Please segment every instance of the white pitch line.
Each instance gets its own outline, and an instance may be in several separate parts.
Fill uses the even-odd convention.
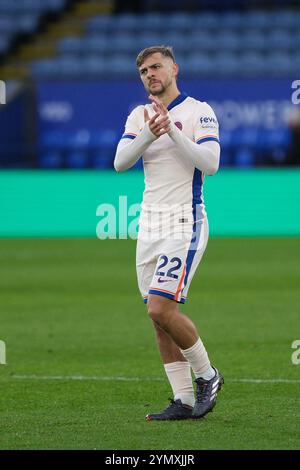
[[[118,376],[114,377],[98,376],[84,376],[80,375],[70,376],[50,376],[28,375],[15,375],[9,377],[13,379],[34,380],[45,380],[86,381],[116,381],[137,382],[148,381],[146,382],[159,381],[165,381],[165,378],[151,377],[126,377]],[[226,379],[226,382],[233,383],[268,384],[286,383],[291,384],[300,384],[300,379],[286,379],[282,378],[272,379],[254,379],[248,378],[242,379]]]
[[[138,377],[116,377],[94,376],[49,376],[27,375],[13,375],[10,377],[14,379],[45,380],[57,380],[90,381],[88,380],[97,381],[154,381],[163,381],[163,378],[151,377],[144,377],[146,378]]]
[[[231,382],[246,383],[291,383],[300,384],[300,379],[290,379],[278,378],[276,379],[232,379],[228,380]]]

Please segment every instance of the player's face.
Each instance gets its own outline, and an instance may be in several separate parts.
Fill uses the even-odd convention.
[[[173,84],[176,79],[178,69],[176,64],[174,64],[171,58],[165,57],[160,53],[155,53],[147,57],[139,69],[141,79],[147,92],[153,95],[161,95]]]

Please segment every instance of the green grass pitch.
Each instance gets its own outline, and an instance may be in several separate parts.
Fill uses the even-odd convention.
[[[160,361],[152,326],[138,292],[135,273],[135,242],[122,240],[103,241],[88,239],[0,240],[0,339],[6,342],[7,365],[0,365],[0,449],[139,449],[155,450],[212,449],[299,449],[300,390],[300,366],[292,363],[292,342],[300,337],[299,308],[300,301],[299,278],[300,239],[294,238],[212,238],[190,289],[188,301],[182,308],[196,323],[214,365],[218,367],[225,377],[225,386],[219,395],[216,409],[201,421],[167,422],[146,422],[143,417],[150,411],[158,411],[166,405],[171,392]]]

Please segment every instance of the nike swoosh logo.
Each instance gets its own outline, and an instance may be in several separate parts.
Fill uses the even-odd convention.
[[[158,283],[162,283],[170,281],[168,280],[170,279],[165,280],[160,278],[158,278]]]

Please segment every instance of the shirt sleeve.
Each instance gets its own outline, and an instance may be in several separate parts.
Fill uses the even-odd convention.
[[[128,139],[133,140],[139,134],[140,130],[137,113],[138,108],[135,108],[129,115],[127,118],[124,132],[120,140],[124,139]]]
[[[220,152],[218,128],[218,123],[215,115],[211,107],[206,103],[199,103],[195,111],[194,118],[194,142],[175,126],[175,125],[171,120],[171,132],[168,134],[177,146],[181,153],[182,157],[186,159],[198,169],[208,175],[213,175],[219,169]]]
[[[124,132],[118,144],[114,161],[114,167],[116,171],[123,171],[128,169],[134,165],[153,141],[156,140],[156,136],[150,131],[148,123],[144,123],[141,131],[136,113],[136,108],[127,119]]]
[[[205,102],[203,103],[199,103],[195,114],[194,129],[194,140],[197,144],[201,144],[207,142],[213,141],[219,143],[219,126],[218,121],[214,112],[210,105]]]

